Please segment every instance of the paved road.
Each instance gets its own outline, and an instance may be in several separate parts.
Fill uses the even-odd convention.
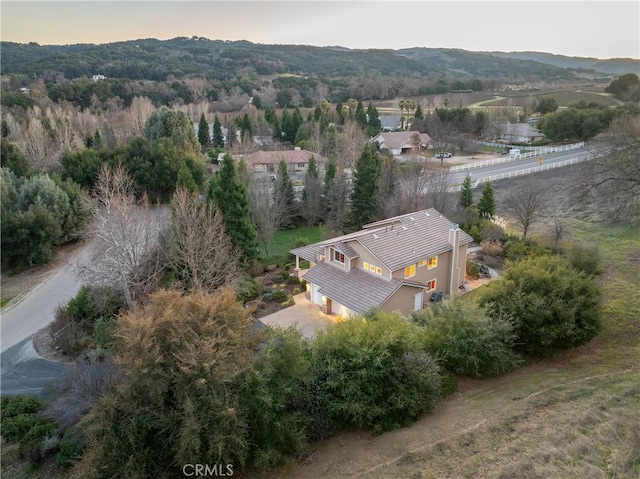
[[[46,326],[53,320],[55,308],[65,303],[76,294],[82,283],[76,275],[76,264],[87,260],[92,247],[88,245],[82,248],[71,257],[70,261],[29,294],[18,304],[2,313],[0,322],[1,344],[0,365],[0,389],[2,394],[13,395],[43,396],[43,387],[63,373],[65,368],[62,364],[46,360],[40,357],[34,349],[32,339],[35,333]]]
[[[78,262],[85,261],[89,254],[90,246],[88,245],[80,249],[65,266],[60,269],[34,290],[19,303],[10,309],[2,312],[0,325],[1,339],[1,351],[4,352],[13,346],[21,342],[49,324],[53,319],[56,306],[64,304],[76,294],[82,283],[76,275],[76,270],[75,266]]]
[[[43,396],[43,388],[65,371],[65,365],[41,358],[34,349],[31,335],[29,337],[5,351],[0,356],[1,371],[0,375],[1,383],[1,391],[3,395],[12,395]]]
[[[540,166],[538,161],[538,157],[533,157],[522,160],[517,160],[512,162],[496,165],[456,172],[451,174],[451,179],[453,184],[458,184],[462,182],[468,173],[471,177],[472,181],[483,178],[498,175],[512,173]],[[543,165],[551,165],[587,155],[593,153],[583,147],[573,150],[543,155]]]

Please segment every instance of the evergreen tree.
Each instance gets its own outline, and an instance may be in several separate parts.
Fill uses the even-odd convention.
[[[217,114],[214,119],[213,131],[212,146],[215,148],[224,148],[224,138],[220,121]]]
[[[367,109],[367,126],[366,130],[368,136],[372,137],[376,135],[381,131],[382,127],[378,111],[372,103],[370,102]]]
[[[238,180],[234,161],[230,154],[226,154],[217,175],[211,181],[208,193],[209,199],[213,201],[222,213],[226,230],[231,238],[232,243],[242,254],[245,259],[250,260],[256,258],[258,253],[258,243],[256,229],[250,218],[250,205],[247,187]]]
[[[247,138],[252,139],[254,132],[254,127],[248,113],[246,113],[240,118],[239,116],[236,120],[237,125],[241,133],[241,137],[243,141]]]
[[[171,139],[174,145],[180,150],[185,153],[191,153],[197,155],[201,155],[202,149],[194,130],[192,121],[187,114],[181,111],[171,109],[167,107],[163,107],[160,111],[153,112],[145,124],[145,135],[148,140],[151,147],[153,148],[164,139]]]
[[[182,187],[186,188],[190,192],[195,193],[199,190],[197,182],[194,179],[190,169],[187,165],[182,165],[178,171],[177,175],[176,188]]]
[[[494,196],[494,191],[490,182],[487,182],[483,188],[481,197],[479,201],[478,206],[479,213],[483,216],[493,217],[495,214],[496,204]]]
[[[414,118],[422,120],[423,118],[424,120],[424,115],[420,105],[418,104],[415,111],[414,116]]]
[[[321,201],[322,197],[322,185],[320,181],[315,158],[312,156],[305,174],[304,187],[302,195],[302,213],[309,225],[315,224],[320,214]]]
[[[367,144],[356,163],[353,183],[354,187],[351,197],[351,224],[354,228],[359,229],[365,224],[374,220],[377,205],[376,196],[381,174],[381,160],[374,144]]]
[[[289,126],[289,131],[288,129],[287,134],[291,139],[290,141],[294,141],[299,128],[305,122],[299,109],[296,107],[291,117],[291,122]]]
[[[202,148],[202,151],[206,151],[208,148],[211,142],[209,135],[209,126],[206,120],[205,114],[202,113],[199,121],[198,130],[198,140]]]
[[[357,104],[355,112],[355,120],[364,128],[368,127],[367,126],[367,116],[361,101],[358,101]]]
[[[279,163],[274,184],[274,205],[277,210],[279,218],[278,224],[282,228],[293,228],[295,225],[295,217],[297,213],[297,206],[292,181],[289,175],[286,162],[283,158]]]
[[[459,205],[465,208],[469,208],[473,203],[473,191],[472,186],[471,179],[470,175],[467,175],[462,185],[462,188],[460,194]]]
[[[280,120],[282,136],[281,140],[286,141],[293,142],[295,137],[295,132],[292,133],[293,128],[292,125],[292,118],[287,108],[284,108],[281,115],[281,120]]]

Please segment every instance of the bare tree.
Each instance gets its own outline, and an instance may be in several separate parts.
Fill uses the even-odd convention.
[[[444,215],[447,215],[451,209],[452,202],[457,201],[457,196],[451,193],[450,190],[452,183],[450,172],[448,169],[428,168],[427,173],[428,178],[427,203]]]
[[[251,179],[249,183],[249,191],[251,211],[251,216],[256,226],[260,239],[263,244],[266,256],[269,257],[269,245],[279,224],[280,218],[280,214],[278,210],[278,206],[274,204],[273,191],[273,183],[271,177],[267,176],[259,176]]]
[[[151,100],[146,97],[141,97],[137,96],[134,97],[128,110],[128,124],[132,130],[133,136],[144,136],[144,130],[146,122],[151,115],[156,110]]]
[[[367,139],[365,132],[359,124],[355,121],[347,120],[341,129],[338,135],[338,156],[339,160],[337,162],[340,169],[345,168],[353,169],[356,162],[362,153]]]
[[[401,165],[398,172],[398,181],[397,186],[394,192],[394,202],[395,210],[391,215],[398,215],[420,210],[425,205],[426,195],[430,185],[430,172],[425,161],[421,162],[408,162]]]
[[[527,179],[506,198],[504,204],[506,209],[514,218],[522,228],[523,232],[523,238],[526,238],[531,226],[535,223],[544,212],[546,207],[546,193],[541,183],[531,179]]]
[[[175,193],[172,200],[170,221],[164,240],[164,252],[168,266],[175,272],[185,291],[191,292],[200,290],[211,293],[220,287],[234,282],[239,277],[238,256],[225,230],[223,219],[218,209],[210,203],[205,203],[196,195],[181,187]]]
[[[112,168],[104,164],[98,176],[94,192],[95,201],[92,210],[94,221],[93,233],[96,245],[91,262],[87,265],[79,267],[88,284],[106,285],[122,289],[127,302],[131,308],[136,293],[143,291],[154,283],[162,271],[158,243],[161,220],[151,212],[147,197],[137,200],[134,194],[134,182],[123,166]]]
[[[610,203],[614,219],[635,221],[640,220],[640,160],[640,116],[622,116],[613,120],[608,130],[596,139],[593,155],[594,159],[586,162],[577,191],[583,199],[589,195],[594,194],[607,199]]]

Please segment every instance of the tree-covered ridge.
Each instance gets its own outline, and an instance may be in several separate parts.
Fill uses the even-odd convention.
[[[302,75],[333,76],[416,75],[438,78],[459,74],[486,77],[572,78],[572,74],[564,68],[527,60],[499,58],[490,54],[451,49],[434,49],[418,48],[399,50],[357,50],[297,45],[265,45],[242,41],[234,42],[183,37],[169,40],[144,39],[99,45],[87,44],[59,46],[2,42],[1,70],[6,74],[41,74],[46,71],[62,72],[66,78],[70,79],[99,73],[111,78],[143,79],[161,81],[172,75],[178,77],[191,74],[220,79],[247,73],[261,75],[288,73]]]

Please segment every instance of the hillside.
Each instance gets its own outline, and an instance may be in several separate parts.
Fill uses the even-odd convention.
[[[573,79],[573,73],[566,68],[576,68],[572,62],[552,64],[531,58],[504,58],[499,55],[452,49],[415,48],[399,50],[357,50],[335,47],[318,47],[299,45],[265,45],[242,41],[229,42],[196,37],[191,38],[182,37],[164,41],[147,39],[98,45],[89,44],[67,45],[45,45],[2,42],[1,68],[4,74],[41,75],[44,71],[62,72],[67,79],[99,73],[111,78],[142,79],[164,81],[170,75],[177,77],[193,75],[222,79],[245,75],[266,75],[287,73],[320,77],[404,76],[437,79],[459,77],[520,79],[525,80],[546,80]]]
[[[599,59],[590,57],[572,57],[539,52],[489,52],[490,55],[501,58],[510,59],[527,60],[563,68],[572,69],[593,70],[600,73],[616,75],[627,73],[640,73],[640,60],[628,58]]]

